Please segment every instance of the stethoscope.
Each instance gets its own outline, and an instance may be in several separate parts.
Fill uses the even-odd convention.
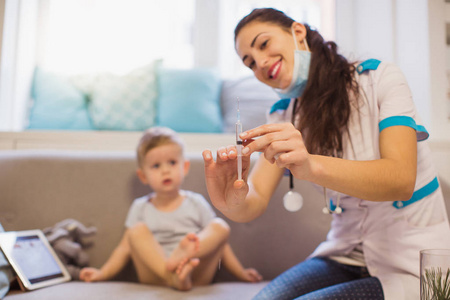
[[[302,208],[304,200],[301,194],[293,190],[294,188],[294,182],[292,173],[288,169],[289,173],[289,191],[284,195],[283,199],[283,203],[286,210],[293,212],[300,210]],[[333,210],[328,204],[327,199],[327,189],[323,186],[323,194],[324,198],[325,206],[322,211],[325,214],[340,214],[344,211],[340,206],[340,194],[338,194],[336,206]],[[292,112],[291,122],[294,124],[295,118],[295,112],[297,104],[297,99],[295,99]]]

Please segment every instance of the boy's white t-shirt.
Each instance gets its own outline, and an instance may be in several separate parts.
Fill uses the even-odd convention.
[[[150,200],[154,195],[154,193],[135,199],[130,207],[125,224],[126,228],[130,228],[141,222],[145,223],[156,239],[162,246],[166,255],[170,255],[184,236],[189,233],[197,233],[203,229],[216,215],[213,209],[204,197],[200,194],[184,190],[180,192],[185,197],[181,205],[176,210],[169,212],[157,210]]]

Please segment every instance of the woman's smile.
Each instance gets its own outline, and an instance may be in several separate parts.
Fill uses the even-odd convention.
[[[281,69],[281,63],[282,65],[281,58],[280,60],[273,64],[270,68],[268,72],[268,75],[269,79],[275,79],[277,78],[279,73]]]

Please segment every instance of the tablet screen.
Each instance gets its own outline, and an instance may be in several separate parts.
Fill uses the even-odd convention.
[[[63,275],[60,268],[46,247],[37,235],[32,235],[30,236],[18,236],[13,247],[12,256],[25,275],[31,283],[35,283],[59,277],[63,277]]]
[[[41,230],[30,230],[26,231],[6,232],[0,232],[0,247],[19,278],[22,288],[26,290],[31,290],[63,282],[69,281],[71,278],[65,267],[57,256],[53,249],[44,235]]]

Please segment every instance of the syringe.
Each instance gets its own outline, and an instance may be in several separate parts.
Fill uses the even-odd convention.
[[[236,127],[236,140],[237,158],[237,162],[238,180],[242,180],[242,152],[243,144],[242,140],[239,135],[242,133],[242,125],[240,119],[239,101],[239,97],[237,97],[237,121],[235,125]]]

